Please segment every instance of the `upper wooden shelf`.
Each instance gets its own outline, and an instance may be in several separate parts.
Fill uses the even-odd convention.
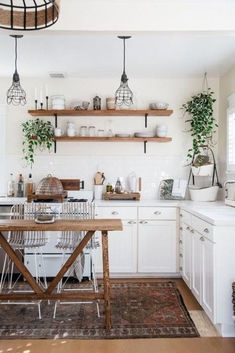
[[[146,116],[144,115],[153,116],[170,116],[173,112],[173,110],[29,110],[28,113],[32,116],[40,117],[59,116]]]

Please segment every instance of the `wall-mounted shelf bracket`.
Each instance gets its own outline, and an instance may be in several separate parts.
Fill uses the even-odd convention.
[[[148,113],[146,113],[145,116],[145,128],[147,128],[148,124]]]
[[[147,141],[144,141],[144,152],[146,155],[147,151]]]
[[[58,115],[56,114],[54,114],[55,124],[55,128],[59,127],[58,126]],[[58,141],[54,140],[54,153],[58,152],[57,151],[57,142]]]

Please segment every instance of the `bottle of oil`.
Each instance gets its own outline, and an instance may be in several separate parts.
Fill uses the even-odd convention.
[[[15,195],[15,181],[13,179],[13,173],[11,173],[10,176],[10,178],[8,182],[7,191],[7,196],[10,197],[14,197]]]
[[[22,174],[20,174],[19,177],[17,184],[17,197],[24,197],[24,182]]]
[[[25,196],[27,197],[29,195],[33,194],[34,190],[34,185],[32,177],[32,174],[30,173],[27,181],[25,185]]]

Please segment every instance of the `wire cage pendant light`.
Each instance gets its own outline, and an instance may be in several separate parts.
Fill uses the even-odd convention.
[[[16,31],[18,30],[22,31],[31,30],[38,30],[49,27],[58,21],[60,5],[60,0],[0,0],[0,28],[12,30]]]
[[[118,38],[123,40],[123,72],[121,78],[121,83],[115,94],[115,102],[117,106],[125,106],[130,107],[133,103],[133,93],[129,87],[128,84],[128,78],[126,74],[126,70],[125,65],[126,65],[125,61],[126,57],[126,49],[125,45],[126,40],[131,38],[131,36],[118,36]]]
[[[7,104],[20,105],[25,105],[26,103],[26,94],[22,87],[21,88],[19,73],[18,75],[17,64],[18,55],[17,48],[17,41],[18,39],[24,37],[21,35],[11,35],[15,40],[15,70],[13,76],[13,81],[11,87],[8,89],[7,94]]]

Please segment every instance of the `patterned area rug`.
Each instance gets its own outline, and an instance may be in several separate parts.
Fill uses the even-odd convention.
[[[56,319],[53,319],[53,314],[54,304],[42,303],[42,320],[38,319],[37,305],[0,305],[0,339],[58,339],[62,338],[71,339],[106,339],[149,338],[198,337],[199,334],[185,306],[181,296],[174,282],[169,282],[143,283],[139,282],[137,283],[124,283],[112,284],[112,313],[113,327],[109,333],[105,332],[104,325],[103,305],[101,300],[99,305],[101,314],[100,318],[97,317],[97,310],[96,303],[88,304],[58,305]]]

